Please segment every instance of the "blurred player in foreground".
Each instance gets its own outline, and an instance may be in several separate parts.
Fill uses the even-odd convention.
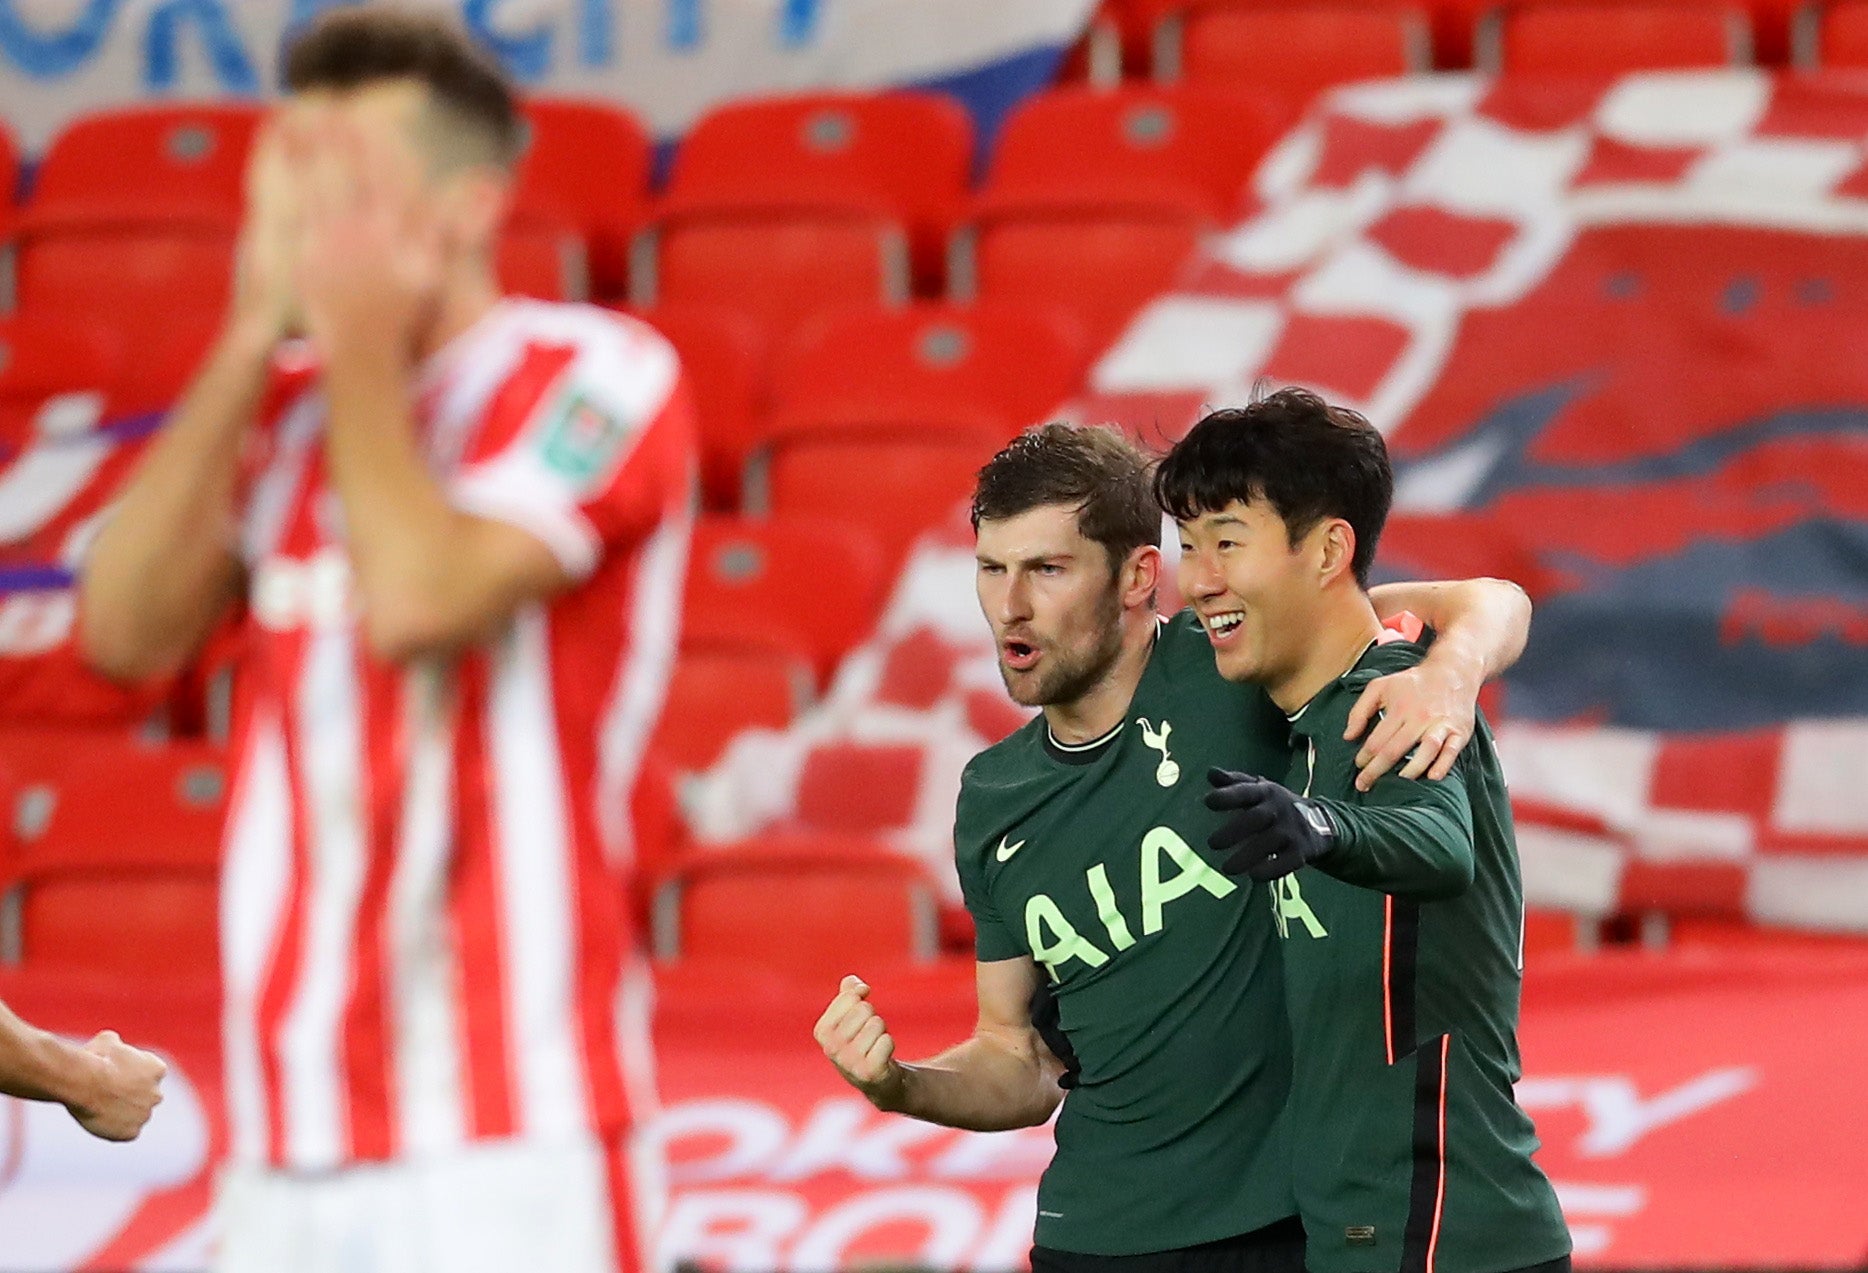
[[[1040,1185],[1033,1269],[1151,1273],[1299,1273],[1304,1257],[1279,1121],[1289,1082],[1288,1038],[1270,907],[1204,861],[1196,849],[1221,821],[1203,805],[1207,767],[1228,762],[1281,773],[1289,728],[1257,691],[1223,680],[1195,615],[1156,619],[1162,516],[1151,489],[1148,458],[1114,431],[1052,425],[1023,435],[983,468],[974,500],[978,597],[998,644],[1001,672],[1012,698],[1043,713],[967,766],[955,828],[958,873],[977,931],[979,1020],[972,1038],[928,1061],[903,1065],[862,981],[848,977],[816,1027],[817,1041],[842,1074],[880,1108],[952,1126],[984,1130],[1040,1125],[1063,1099],[1055,1156]],[[1383,608],[1412,608],[1444,630],[1433,660],[1370,689],[1359,727],[1385,706],[1384,747],[1367,755],[1372,777],[1420,743],[1409,769],[1451,766],[1470,727],[1479,682],[1514,658],[1528,626],[1528,604],[1512,585],[1486,582],[1382,590]]]
[[[1214,772],[1208,805],[1229,815],[1210,841],[1228,877],[1265,883],[1276,918],[1293,1046],[1288,1126],[1297,1202],[1308,1237],[1308,1273],[1433,1270],[1439,1273],[1568,1272],[1570,1242],[1553,1188],[1532,1161],[1536,1134],[1512,1093],[1522,1072],[1516,1038],[1522,970],[1522,895],[1508,797],[1490,732],[1482,716],[1450,773],[1439,777],[1385,776],[1361,793],[1346,727],[1367,685],[1422,665],[1420,646],[1386,640],[1366,583],[1392,496],[1393,478],[1382,438],[1366,420],[1301,390],[1284,390],[1242,409],[1215,412],[1198,423],[1161,464],[1155,489],[1182,534],[1181,582],[1228,681],[1256,685],[1291,723],[1291,759],[1285,771]]]
[[[242,674],[222,891],[225,1063],[232,1142],[221,1202],[223,1269],[618,1270],[642,1265],[632,1195],[654,1198],[655,1182],[631,1172],[628,1135],[651,1090],[645,1039],[619,1040],[618,990],[630,949],[615,857],[628,844],[599,820],[622,809],[673,653],[693,465],[690,421],[671,348],[645,326],[587,307],[501,298],[493,266],[522,132],[514,98],[493,63],[439,14],[364,6],[326,12],[285,51],[288,92],[254,155],[236,294],[218,341],[83,567],[84,648],[103,671],[132,678],[180,665],[244,591],[253,638]]]
[[[162,1098],[160,1087],[167,1066],[159,1057],[124,1043],[114,1031],[102,1031],[81,1046],[29,1025],[0,1002],[0,1095],[63,1104],[84,1130],[102,1139],[121,1142],[135,1139]]]

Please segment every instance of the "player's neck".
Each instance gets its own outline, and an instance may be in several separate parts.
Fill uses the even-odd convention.
[[[487,270],[464,270],[453,278],[441,294],[435,319],[423,334],[416,352],[418,366],[449,345],[454,339],[471,329],[497,305],[501,297],[496,281]]]
[[[1072,702],[1047,704],[1043,710],[1053,739],[1070,746],[1093,741],[1107,734],[1123,721],[1152,653],[1158,624],[1151,608],[1123,617],[1123,640],[1117,656],[1105,674],[1088,690]]]
[[[1285,674],[1265,683],[1266,691],[1279,708],[1288,714],[1297,712],[1323,689],[1354,667],[1368,647],[1380,634],[1380,622],[1365,592],[1351,584],[1332,590],[1305,628],[1306,634],[1300,656]]]

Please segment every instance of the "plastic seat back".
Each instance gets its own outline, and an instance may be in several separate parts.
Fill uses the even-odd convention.
[[[790,516],[768,520],[704,516],[695,525],[683,606],[683,645],[742,651],[762,647],[802,659],[817,684],[825,684],[844,653],[868,636],[882,606],[885,583],[883,551],[872,535],[850,521]]]
[[[607,300],[627,295],[630,242],[647,219],[654,144],[643,125],[627,111],[606,103],[534,97],[524,104],[530,134],[514,191],[514,219],[574,228],[584,245],[593,295]]]
[[[1123,208],[1151,199],[1225,222],[1237,214],[1250,172],[1296,114],[1276,97],[1204,86],[1130,85],[1115,89],[1064,88],[1029,97],[1009,118],[999,140],[983,196],[984,200],[1071,206],[1108,204]]]
[[[710,645],[681,651],[669,683],[662,718],[655,735],[655,748],[676,770],[703,770],[712,765],[734,735],[751,728],[781,729],[790,723],[807,697],[809,673],[797,659],[775,648]]]
[[[1753,60],[1750,15],[1741,9],[1682,3],[1591,4],[1554,1],[1501,10],[1487,16],[1479,31],[1475,57],[1482,66],[1514,74],[1604,74],[1653,69],[1675,69],[1745,65]]]
[[[1075,391],[1087,357],[1079,326],[1056,308],[986,301],[970,306],[928,302],[897,310],[853,309],[827,315],[809,327],[781,360],[775,374],[775,410],[781,415],[824,421],[901,420],[919,417],[979,420],[1010,434],[1040,420]]]
[[[1179,79],[1191,85],[1246,86],[1274,93],[1299,106],[1327,88],[1357,80],[1393,77],[1431,69],[1431,28],[1425,12],[1411,6],[1367,7],[1316,5],[1265,7],[1242,4],[1203,4],[1164,20],[1156,36],[1156,69],[1159,79]]]

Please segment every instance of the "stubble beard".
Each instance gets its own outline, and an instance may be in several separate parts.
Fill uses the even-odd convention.
[[[1049,652],[1044,669],[1035,679],[1020,678],[1000,661],[999,668],[1008,693],[1017,704],[1027,707],[1042,707],[1073,703],[1087,694],[1104,679],[1119,657],[1122,649],[1121,603],[1112,588],[1099,603],[1093,622],[1099,637],[1095,646],[1080,655]]]

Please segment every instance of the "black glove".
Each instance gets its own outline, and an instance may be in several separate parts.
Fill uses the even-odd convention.
[[[1215,811],[1237,811],[1207,839],[1210,850],[1228,855],[1220,867],[1228,875],[1246,874],[1262,883],[1291,873],[1317,860],[1333,848],[1337,839],[1334,825],[1323,807],[1269,780],[1213,767],[1207,777],[1214,789],[1205,796],[1206,807]]]
[[[1068,1090],[1077,1086],[1080,1074],[1080,1065],[1070,1041],[1061,1026],[1060,1011],[1055,995],[1048,980],[1041,980],[1030,999],[1030,1015],[1032,1023],[1045,1045],[1065,1066],[1065,1070],[1058,1080],[1059,1087]]]

